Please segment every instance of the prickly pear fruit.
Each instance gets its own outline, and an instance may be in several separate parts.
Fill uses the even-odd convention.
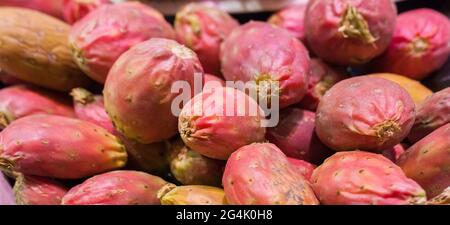
[[[39,11],[46,14],[59,18],[63,18],[62,12],[63,4],[63,0],[1,0],[0,2],[0,6],[5,6],[18,7],[27,8]]]
[[[194,52],[172,40],[155,38],[135,46],[121,56],[114,65],[110,72],[104,88],[105,107],[117,130],[129,138],[145,144],[162,141],[171,137],[177,134],[177,117],[173,115],[171,110],[172,102],[179,93],[171,93],[172,83],[179,81],[184,81],[188,83],[192,89],[194,86],[194,74],[203,74],[203,70],[197,57]],[[194,94],[192,90],[191,97]]]
[[[61,184],[49,178],[34,176],[21,175],[17,177],[16,182],[14,186],[14,192],[17,204],[22,205],[60,205],[63,197],[67,192],[69,190]]]
[[[428,201],[427,204],[432,205],[450,205],[450,186],[446,188],[442,193]]]
[[[409,11],[400,14],[397,18],[397,24],[392,41],[387,50],[374,64],[374,70],[378,71],[395,73],[404,75],[416,80],[420,80],[426,77],[443,66],[450,54],[450,21],[446,16],[435,10],[423,8]]]
[[[418,107],[416,115],[416,119],[412,128],[408,136],[408,140],[412,143],[414,143],[418,141],[438,128],[450,122],[450,87],[435,93],[428,98]]]
[[[180,182],[185,185],[199,185],[220,186],[225,162],[220,160],[211,159],[204,156],[190,149],[185,145],[181,139],[177,139],[171,143],[170,150],[167,157],[170,163],[170,169],[174,177]]]
[[[312,176],[311,181],[314,191],[322,204],[349,204],[354,205],[358,204],[385,205],[414,204],[424,204],[426,200],[425,191],[415,182],[411,179],[407,178],[401,169],[388,159],[379,154],[360,151],[351,151],[349,152],[340,152],[335,154],[329,158],[320,166],[315,169]]]
[[[211,158],[225,160],[236,150],[241,147],[256,142],[260,142],[265,140],[265,128],[262,123],[264,118],[262,111],[257,102],[243,92],[229,87],[218,87],[208,92],[199,93],[184,106],[180,114],[178,127],[182,138],[185,144],[194,151]],[[233,106],[246,106],[244,107],[235,107]]]
[[[63,7],[63,16],[65,21],[71,24],[72,24],[78,21],[84,17],[89,13],[104,4],[108,4],[113,3],[113,0],[64,0]]]
[[[297,4],[295,5],[289,6],[279,11],[274,14],[268,19],[268,23],[273,24],[288,30],[293,35],[301,41],[305,41],[305,32],[304,23],[306,8],[306,4]]]
[[[181,10],[177,12],[175,20],[175,30],[177,34],[177,38],[180,43],[190,48],[196,52],[206,73],[220,74],[220,62],[219,58],[220,50],[220,45],[233,29],[239,26],[239,23],[227,13],[215,7],[201,3],[191,3],[184,6]]]
[[[214,187],[198,185],[191,185],[189,186],[180,186],[176,187],[161,197],[160,198],[162,205],[227,205],[224,191],[222,189]]]
[[[307,90],[309,71],[309,60],[308,52],[301,42],[293,36],[286,30],[264,22],[256,22],[252,21],[241,26],[233,30],[233,31],[223,43],[221,47],[221,54],[222,72],[226,80],[247,82],[251,81],[255,82],[254,89],[257,91],[260,98],[266,98],[279,97],[279,104],[281,108],[297,103],[302,99]],[[275,90],[270,89],[266,90],[269,86],[276,86]]]
[[[0,44],[0,68],[10,75],[18,78],[23,81],[47,88],[60,91],[69,91],[73,88],[78,87],[87,86],[91,84],[91,80],[81,72],[72,58],[69,42],[67,41],[70,28],[69,25],[59,20],[36,11],[21,8],[5,7],[1,7],[0,12]]]
[[[414,122],[415,112],[414,103],[409,94],[401,87],[397,84],[386,79],[369,76],[361,76],[347,79],[340,82],[333,86],[324,96],[318,107],[316,114],[316,132],[321,141],[329,147],[337,151],[354,150],[382,151],[399,143],[407,136]]]
[[[175,33],[170,25],[165,20],[162,14],[150,7],[138,2],[127,2],[116,4],[106,4],[101,6],[83,18],[72,27],[69,38],[72,48],[74,58],[80,68],[89,76],[97,82],[104,83],[110,69],[118,58],[131,47],[141,42],[157,37],[175,39]]]
[[[302,174],[304,178],[309,181],[316,166],[303,160],[301,160],[294,158],[289,158],[288,156],[288,160],[291,165],[292,166],[296,169],[298,173]]]
[[[382,155],[394,162],[395,164],[400,157],[406,150],[407,149],[407,145],[402,143],[400,144],[398,144],[391,148],[386,149],[381,152]]]
[[[450,159],[449,155],[450,145],[450,123],[447,123],[413,145],[400,157],[397,163],[403,170],[408,177],[414,180],[422,186],[426,190],[428,198],[432,198],[439,194],[450,185]]]
[[[97,125],[79,120],[55,115],[40,114],[29,116],[16,120],[0,133],[0,168],[7,171],[12,171],[19,172],[30,175],[43,176],[65,179],[72,179],[81,178],[119,168],[125,165],[127,157],[125,148],[116,137]]]
[[[315,196],[308,182],[290,163],[285,155],[275,145],[268,143],[255,143],[243,147],[234,152],[227,161],[223,178],[223,184],[228,204],[247,205],[270,205],[274,204],[279,205],[317,205],[318,201]]]
[[[203,77],[204,83],[204,89],[213,88],[219,86],[225,86],[225,81],[221,78],[214,75],[208,74],[205,73]]]
[[[159,191],[163,196],[164,190],[168,191],[173,189],[174,185],[169,183],[158,177],[143,172],[120,170],[97,175],[88,179],[81,184],[71,189],[64,197],[62,201],[62,205],[159,205],[160,202],[157,196]]]
[[[280,112],[280,120],[277,126],[272,128],[268,128],[266,138],[272,143],[281,149],[286,156],[304,160],[317,164],[322,163],[325,159],[333,154],[333,152],[323,145],[315,133],[315,113],[309,111],[296,108],[288,108]]]
[[[0,205],[15,205],[15,199],[12,188],[10,184],[4,175],[0,171]]]
[[[368,1],[352,0],[337,0],[333,1],[323,0],[310,0],[306,11],[305,22],[306,36],[309,46],[317,56],[331,63],[342,65],[346,65],[363,64],[382,54],[389,45],[395,28],[395,21],[397,13],[396,7],[393,1],[389,0]],[[317,15],[324,15],[319,19]]]
[[[0,129],[4,129],[10,123],[15,120],[29,115],[42,113],[58,115],[70,117],[74,117],[74,112],[67,98],[56,93],[33,87],[26,85],[18,85],[0,89]]]
[[[333,66],[328,65],[320,59],[312,58],[310,64],[310,73],[307,92],[304,97],[299,104],[300,107],[313,111],[315,111],[322,97],[333,85],[342,80],[348,78],[344,69]]]
[[[392,81],[396,83],[402,87],[409,93],[413,100],[416,106],[419,106],[425,99],[433,94],[433,92],[425,86],[421,84],[421,83],[417,81],[401,75],[386,73],[379,73],[375,74],[370,74],[371,76],[383,78]]]

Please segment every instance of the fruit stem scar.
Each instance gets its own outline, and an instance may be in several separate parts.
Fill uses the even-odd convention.
[[[355,7],[348,3],[346,11],[341,20],[339,29],[338,30],[342,33],[345,38],[355,38],[359,39],[367,44],[375,43],[376,39],[371,33],[367,21],[363,17],[357,10]]]

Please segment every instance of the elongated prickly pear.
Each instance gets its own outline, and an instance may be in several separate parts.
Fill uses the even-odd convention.
[[[172,83],[179,81],[186,81],[194,90],[194,74],[203,74],[203,70],[197,57],[194,52],[172,40],[155,38],[135,46],[121,56],[114,65],[110,72],[104,88],[105,107],[117,130],[129,138],[145,144],[155,142],[163,141],[177,134],[177,118],[171,111],[172,102],[179,93],[171,93]],[[191,97],[195,93],[192,89]]]
[[[224,191],[222,189],[214,187],[198,185],[191,185],[189,186],[180,186],[176,187],[164,195],[160,197],[161,203],[163,205],[227,205]]]
[[[415,108],[414,103],[409,94],[404,89],[394,82],[381,78],[369,76],[361,76],[347,79],[340,82],[333,86],[324,96],[318,107],[316,114],[316,132],[321,141],[329,147],[337,151],[354,150],[382,151],[399,143],[407,136],[414,122],[415,114]]]
[[[16,180],[14,187],[14,192],[17,204],[22,205],[59,205],[64,195],[67,193],[68,189],[61,184],[49,178],[34,176],[20,175]]]
[[[450,122],[450,86],[432,95],[428,98],[418,107],[416,115],[416,119],[412,128],[408,136],[408,140],[413,143],[418,141],[438,128]]]
[[[29,115],[41,113],[58,115],[70,117],[74,117],[74,112],[70,104],[70,100],[65,97],[52,92],[26,85],[18,85],[9,87],[0,90],[0,129],[4,129],[10,123],[15,120]]]
[[[63,16],[65,21],[71,24],[72,24],[78,21],[84,17],[88,14],[104,4],[108,4],[113,3],[114,0],[63,0]]]
[[[449,155],[450,145],[450,123],[447,123],[413,145],[401,156],[397,163],[403,170],[408,177],[414,180],[422,186],[426,190],[428,198],[431,198],[439,194],[450,185],[450,159]]]
[[[289,158],[288,156],[288,160],[293,167],[309,181],[316,166],[308,162],[294,158]]]
[[[304,160],[316,164],[321,164],[325,159],[333,154],[333,152],[323,145],[315,133],[315,113],[309,111],[296,108],[288,108],[280,112],[280,120],[277,126],[273,128],[268,128],[266,137],[271,142],[281,149],[286,156]]]
[[[189,3],[177,12],[175,20],[175,30],[177,34],[177,40],[182,44],[190,48],[196,52],[206,73],[220,74],[220,62],[219,58],[220,50],[220,45],[233,29],[239,26],[239,24],[235,19],[225,12],[215,7],[201,3]]]
[[[256,101],[241,91],[227,87],[218,87],[208,92],[203,92],[198,94],[185,105],[179,116],[179,131],[184,142],[191,149],[205,156],[216,159],[226,160],[234,150],[251,143],[264,141],[265,137],[265,128],[262,123],[264,118],[261,110]],[[236,106],[246,106],[244,107],[234,107]]]
[[[97,175],[88,179],[81,184],[73,188],[63,197],[62,204],[65,205],[159,205],[160,201],[157,196],[158,194],[164,195],[166,191],[173,189],[174,185],[167,182],[160,178],[143,172],[120,170]]]
[[[141,42],[154,38],[164,38],[175,39],[175,33],[171,26],[165,20],[162,14],[149,6],[136,2],[126,2],[117,4],[104,4],[86,16],[78,22],[74,24],[70,32],[69,40],[72,46],[73,56],[79,67],[89,76],[97,82],[104,83],[111,68],[116,60],[131,47]]]
[[[428,201],[427,204],[432,205],[450,205],[450,186],[446,188],[442,193]]]
[[[7,171],[14,171],[32,175],[43,176],[66,179],[72,179],[81,178],[119,168],[125,165],[127,158],[125,147],[121,144],[117,138],[101,127],[81,120],[52,115],[40,114],[25,117],[15,121],[0,133],[0,168]]]
[[[167,157],[169,161],[170,165],[170,169],[174,177],[180,182],[185,185],[199,185],[220,186],[221,184],[222,176],[225,163],[224,161],[208,158],[190,149],[185,145],[181,139],[177,139],[171,143],[170,149]]]
[[[297,103],[302,99],[306,92],[308,83],[309,71],[309,57],[308,52],[302,43],[286,30],[264,22],[256,22],[252,21],[237,28],[231,33],[221,46],[221,58],[222,72],[225,79],[231,81],[254,81],[253,87],[258,93],[259,98],[279,98],[279,104],[281,108]],[[270,85],[275,87],[269,89]]]
[[[283,205],[316,205],[318,202],[307,180],[291,165],[287,158],[275,145],[268,143],[255,143],[243,147],[234,152],[228,160],[223,177],[223,184],[228,204],[249,205],[266,205],[270,204]]]
[[[268,23],[270,23],[278,26],[288,30],[297,38],[302,41],[305,41],[305,31],[304,24],[306,9],[307,4],[294,4],[296,5],[289,6],[279,11],[274,14],[268,19]]]
[[[426,200],[425,191],[415,182],[411,179],[407,178],[401,169],[388,159],[379,154],[360,151],[351,151],[349,152],[340,152],[335,154],[329,158],[320,166],[315,169],[311,178],[311,181],[314,191],[322,204],[360,204],[383,205],[414,204],[424,204]]]

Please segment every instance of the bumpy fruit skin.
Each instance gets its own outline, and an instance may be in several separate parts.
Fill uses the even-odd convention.
[[[17,85],[1,89],[0,92],[0,129],[3,129],[14,120],[30,115],[42,113],[58,115],[70,117],[74,117],[74,112],[68,100],[65,96],[59,95],[50,91],[45,90],[25,85]]]
[[[407,145],[402,143],[400,144],[398,144],[391,148],[386,149],[381,152],[382,155],[394,162],[395,164],[400,157],[406,150],[407,149]]]
[[[256,90],[264,90],[265,85],[278,83],[279,86],[274,90],[269,90],[271,93],[258,92],[260,99],[268,96],[279,96],[279,103],[281,108],[297,103],[301,100],[306,92],[309,74],[309,57],[308,52],[301,42],[284,29],[264,22],[256,22],[252,21],[241,26],[233,30],[233,31],[223,43],[221,47],[221,56],[222,72],[225,79],[232,81],[254,81]]]
[[[389,46],[395,27],[397,11],[394,2],[390,0],[368,0],[364,1],[356,0],[338,0],[334,1],[324,0],[311,0],[308,4],[305,18],[306,36],[309,46],[317,56],[333,64],[346,65],[364,64],[383,53],[385,49]],[[318,15],[323,15],[319,19]]]
[[[316,166],[306,161],[288,157],[288,160],[291,165],[292,166],[296,169],[298,173],[302,174],[304,178],[309,181]]]
[[[315,113],[313,112],[296,108],[288,108],[280,112],[280,120],[277,126],[272,128],[268,128],[266,136],[267,140],[281,149],[286,156],[304,160],[316,164],[320,164],[327,158],[333,154],[333,152],[323,145],[315,133]]]
[[[450,186],[446,188],[442,193],[428,201],[427,204],[432,205],[450,205]]]
[[[401,87],[397,84],[382,78],[367,76],[360,76],[347,79],[340,82],[333,86],[324,96],[319,104],[316,114],[316,132],[321,141],[329,147],[337,151],[354,150],[382,151],[399,143],[407,136],[414,122],[415,112],[414,103],[409,94]]]
[[[91,85],[91,80],[82,73],[72,58],[69,42],[67,40],[70,28],[69,25],[59,20],[36,11],[21,8],[5,7],[0,7],[0,17],[3,18],[0,22],[0,41],[2,44],[0,47],[0,68],[9,74],[27,82],[50,89],[61,91],[69,91],[73,88],[87,86]]]
[[[318,202],[308,181],[291,165],[287,158],[275,145],[268,143],[256,143],[242,147],[234,152],[228,160],[223,177],[223,184],[228,204],[241,205],[317,205]]]
[[[63,18],[62,12],[63,6],[63,1],[65,0],[4,0],[0,1],[0,6],[4,6],[19,7],[27,8],[39,11],[46,14],[59,18]]]
[[[177,139],[171,143],[170,150],[167,156],[170,164],[170,168],[171,172],[176,179],[181,183],[185,185],[206,185],[220,187],[223,171],[225,165],[224,161],[208,158],[190,149],[185,145],[181,139]]]
[[[55,115],[40,114],[29,116],[16,120],[0,133],[0,147],[2,151],[0,154],[0,168],[7,171],[12,171],[24,173],[30,175],[42,176],[66,179],[74,179],[81,178],[119,168],[125,165],[127,158],[125,148],[116,137],[97,125],[79,120]]]
[[[428,98],[418,107],[416,115],[416,119],[411,131],[408,136],[408,140],[412,143],[414,143],[418,141],[438,128],[450,122],[450,87],[435,93]]]
[[[188,186],[182,186],[176,187],[166,194],[160,198],[162,205],[227,205],[224,191],[222,189],[214,187],[198,185],[190,185]]]
[[[415,204],[424,204],[426,200],[425,191],[415,182],[411,179],[407,178],[401,169],[388,159],[381,155],[362,151],[352,151],[348,152],[340,152],[335,154],[326,160],[322,165],[315,169],[311,179],[313,189],[322,204],[331,205],[341,204],[346,205],[392,205]]]
[[[104,4],[108,4],[113,3],[113,0],[62,0],[64,1],[63,6],[63,16],[65,21],[71,24],[73,24],[78,21],[84,17],[92,11],[93,11],[99,7]]]
[[[151,40],[138,44],[122,55],[117,61],[110,72],[103,91],[104,95],[105,107],[117,130],[129,138],[145,144],[155,142],[163,141],[177,134],[177,118],[172,113],[171,106],[172,102],[178,95],[178,93],[171,93],[172,84],[177,81],[186,81],[194,90],[194,74],[202,74],[203,70],[199,61],[194,52],[172,40],[156,38],[151,39]],[[193,89],[191,95],[195,95]]]
[[[177,34],[177,40],[182,44],[190,48],[196,52],[203,67],[206,73],[220,74],[220,61],[219,57],[220,53],[220,45],[233,29],[239,26],[239,23],[228,14],[220,9],[201,3],[191,3],[184,6],[181,10],[177,12],[175,20],[175,30]]]
[[[154,9],[141,3],[135,2],[126,2],[117,4],[106,4],[101,6],[97,9],[90,13],[78,22],[74,24],[70,32],[69,40],[72,46],[72,50],[73,56],[78,65],[86,74],[97,82],[104,83],[110,69],[118,58],[125,52],[133,46],[141,42],[154,38],[164,38],[175,39],[175,33],[169,23],[164,19],[163,15]]]
[[[67,193],[68,189],[61,184],[51,179],[43,177],[34,176],[20,175],[16,180],[14,187],[14,192],[17,204],[22,205],[60,205],[63,197]]]
[[[392,81],[396,83],[402,87],[409,93],[413,100],[417,108],[425,99],[433,94],[433,91],[432,91],[425,86],[419,82],[417,81],[401,75],[386,73],[378,73],[376,74],[369,74],[372,76],[386,79]]]
[[[268,19],[268,23],[273,24],[288,30],[297,38],[302,41],[305,41],[305,31],[304,22],[306,10],[306,4],[299,4],[295,5],[289,6],[279,11],[274,14]]]
[[[312,58],[310,64],[310,73],[307,92],[304,97],[298,105],[302,108],[310,110],[315,111],[322,97],[333,85],[342,80],[348,78],[344,69],[328,65],[320,59]]]
[[[62,201],[62,205],[160,205],[160,201],[157,196],[158,192],[168,188],[172,189],[174,185],[169,183],[158,177],[143,172],[120,170],[97,175],[88,179],[81,184],[71,189],[64,197]]]
[[[449,153],[450,147],[450,123],[447,124],[439,128],[409,148],[400,158],[397,163],[403,170],[408,177],[414,180],[422,186],[426,190],[428,198],[432,198],[440,193],[450,185],[450,161]]]
[[[374,70],[399,74],[409,77],[413,79],[420,80],[426,77],[443,66],[450,54],[450,20],[444,15],[431,9],[417,9],[402,13],[397,18],[397,24],[392,41],[387,50],[380,59],[375,62]]]
[[[185,144],[193,150],[205,156],[216,159],[226,160],[234,151],[243,146],[256,142],[261,142],[265,140],[265,128],[262,120],[264,119],[262,111],[255,100],[239,90],[227,87],[218,87],[208,92],[203,92],[196,95],[185,105],[180,113],[178,127],[182,138]],[[246,106],[244,107],[233,107],[235,106]]]
[[[0,171],[0,205],[15,205],[15,199],[12,188],[8,181],[2,173]]]

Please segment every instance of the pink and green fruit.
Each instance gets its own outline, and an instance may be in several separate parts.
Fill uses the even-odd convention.
[[[227,205],[224,191],[220,188],[200,185],[189,185],[187,186],[180,186],[176,187],[164,195],[160,197],[161,203],[163,205]]]
[[[60,205],[63,197],[67,193],[68,189],[60,183],[49,178],[35,176],[21,175],[16,178],[16,182],[14,186],[14,192],[17,204],[22,205]]]
[[[340,152],[335,154],[329,158],[320,166],[315,169],[312,176],[311,181],[314,191],[322,204],[335,205],[393,205],[416,204],[424,204],[426,201],[426,195],[424,190],[414,181],[405,176],[402,170],[388,159],[379,154],[360,151],[350,151],[348,152]]]
[[[290,163],[287,157],[275,145],[268,143],[255,143],[240,148],[231,155],[227,162],[222,180],[228,204],[237,205],[314,205],[319,204],[312,189],[304,176],[295,169]]]
[[[306,9],[306,4],[295,4],[297,5],[292,5],[285,8],[279,11],[274,14],[268,19],[268,23],[276,25],[289,31],[297,38],[302,41],[305,41],[305,29],[304,24]]]
[[[62,0],[64,1],[63,6],[63,14],[64,20],[70,24],[73,24],[81,19],[91,12],[93,11],[99,7],[104,4],[109,4],[113,3],[114,0]]]
[[[298,173],[302,174],[305,179],[309,181],[316,166],[303,160],[301,160],[294,158],[288,158],[289,163],[296,169]]]
[[[369,76],[361,76],[347,79],[340,82],[335,85],[323,96],[322,100],[319,104],[316,114],[316,132],[321,141],[329,147],[337,151],[355,150],[380,151],[390,148],[401,142],[408,134],[414,122],[415,116],[415,105],[409,94],[402,87],[395,83],[386,79]]]
[[[117,138],[101,127],[94,124],[76,119],[53,115],[41,114],[29,116],[16,120],[0,133],[0,168],[8,172],[13,171],[31,175],[51,177],[65,179],[74,179],[87,177],[92,175],[119,168],[125,165],[127,158],[127,154],[125,148]]]

